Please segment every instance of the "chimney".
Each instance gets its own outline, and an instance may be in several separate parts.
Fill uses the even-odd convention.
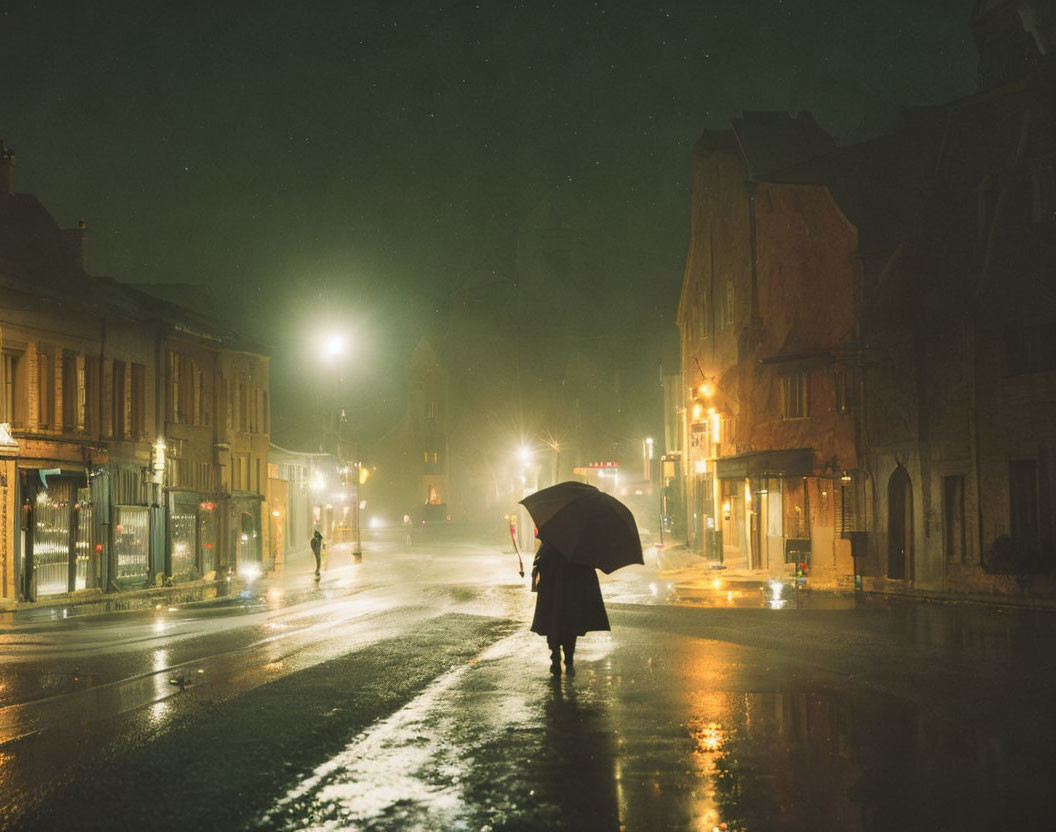
[[[86,272],[86,248],[87,228],[85,220],[80,219],[76,228],[61,230],[63,249],[68,263],[72,266]]]
[[[15,156],[13,151],[0,138],[0,194],[4,194],[11,197],[14,193],[14,176]]]

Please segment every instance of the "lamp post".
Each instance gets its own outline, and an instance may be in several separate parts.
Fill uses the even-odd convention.
[[[347,352],[347,339],[343,333],[334,331],[324,335],[321,350],[323,362],[334,367],[337,373],[334,391],[334,427],[333,450],[338,466],[345,471],[350,471],[353,481],[353,495],[354,501],[352,519],[354,530],[354,546],[353,555],[356,560],[362,559],[360,519],[360,492],[362,468],[358,445],[355,447],[350,466],[344,465],[343,454],[343,439],[344,427],[347,422],[346,411],[341,404],[345,359]]]
[[[355,486],[354,491],[355,497],[354,516],[355,540],[353,554],[354,558],[358,561],[362,559],[361,541],[361,517],[360,512],[361,494],[360,489],[365,480],[362,461],[359,457],[358,446],[353,468],[355,479]]]

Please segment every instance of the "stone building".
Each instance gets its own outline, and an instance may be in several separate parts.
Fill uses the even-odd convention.
[[[874,583],[934,591],[984,593],[1011,591],[1056,567],[1056,476],[1052,462],[1056,446],[1056,181],[1056,16],[1035,3],[990,1],[978,3],[970,20],[980,55],[977,93],[919,114],[896,138],[899,157],[918,156],[928,161],[917,182],[916,199],[901,201],[919,221],[890,248],[887,262],[864,287],[862,372],[866,393],[863,441],[869,456],[868,545],[860,571]]]
[[[268,359],[213,321],[114,280],[92,276],[84,268],[85,227],[62,231],[35,197],[14,192],[14,154],[4,146],[0,152],[0,396],[0,600],[11,603],[73,592],[109,591],[216,575],[247,564],[261,569],[266,531],[261,524],[261,504],[266,490],[269,417]]]
[[[719,530],[709,552],[753,568],[774,568],[762,554],[805,552],[813,573],[882,590],[980,593],[1012,588],[1056,567],[1052,458],[1056,436],[1056,313],[1052,265],[1056,261],[1053,18],[1035,2],[978,2],[971,21],[981,55],[978,92],[950,104],[908,110],[895,130],[865,142],[768,165],[752,164],[748,114],[729,131],[704,133],[695,155],[693,232],[681,305],[684,386],[696,396],[686,406],[690,514],[704,517],[691,541],[706,550],[712,525]],[[794,152],[798,139],[772,128],[768,137]]]
[[[687,532],[692,548],[726,564],[781,573],[787,564],[808,560],[831,564],[837,555],[833,519],[840,475],[856,466],[853,423],[836,404],[836,364],[853,334],[854,235],[824,189],[766,182],[766,174],[833,149],[832,139],[806,114],[746,112],[725,131],[705,131],[694,150],[693,207],[690,245],[678,316],[682,339],[682,371],[686,397],[683,458],[687,481]]]

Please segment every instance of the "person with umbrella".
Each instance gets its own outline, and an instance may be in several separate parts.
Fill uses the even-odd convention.
[[[536,555],[532,574],[537,596],[531,631],[546,637],[551,659],[550,672],[555,675],[561,675],[561,654],[563,649],[565,669],[568,675],[575,675],[574,655],[577,638],[589,631],[606,631],[611,630],[594,567],[569,562],[555,547],[544,541]]]
[[[561,674],[562,650],[566,674],[575,675],[574,655],[577,638],[589,631],[606,631],[610,628],[595,568],[609,573],[625,565],[644,562],[636,524],[629,510],[615,498],[587,484],[569,481],[538,491],[521,501],[534,519],[541,544],[533,565],[532,584],[538,595],[530,631],[546,636],[551,658],[550,672],[556,676]]]

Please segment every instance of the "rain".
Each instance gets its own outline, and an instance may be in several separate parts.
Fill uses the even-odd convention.
[[[448,2],[166,5],[120,2],[0,7],[0,829],[720,832],[1049,829],[1056,674],[1056,304],[1051,270],[1056,258],[1056,14],[1049,0],[730,2]]]

